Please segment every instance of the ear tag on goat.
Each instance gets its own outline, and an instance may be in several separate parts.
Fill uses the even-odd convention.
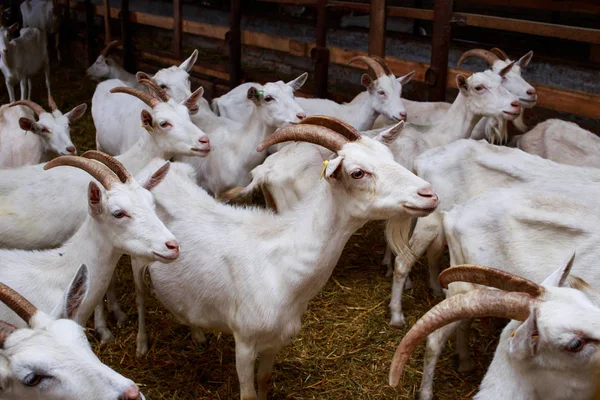
[[[262,98],[264,95],[264,90],[260,89],[262,90],[258,90],[257,92],[258,94],[258,98]]]
[[[154,128],[150,125],[146,123],[145,122],[142,126],[142,128],[146,129],[149,132],[153,132],[154,130]]]
[[[327,167],[329,163],[329,161],[328,160],[324,160],[323,163],[323,168],[321,172],[319,180],[322,180],[325,174]]]

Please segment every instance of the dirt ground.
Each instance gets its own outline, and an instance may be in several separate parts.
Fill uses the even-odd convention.
[[[277,356],[270,398],[278,399],[414,399],[420,382],[422,366],[422,347],[415,353],[404,374],[404,386],[400,389],[391,389],[386,382],[393,353],[405,331],[389,327],[388,305],[392,279],[384,277],[380,264],[384,249],[381,223],[371,223],[355,234],[348,243],[332,277],[324,288],[311,302],[298,337]],[[133,282],[128,258],[124,256],[118,267],[119,283],[118,294],[124,310],[130,317],[130,323],[118,329],[112,320],[110,326],[117,340],[102,347],[89,324],[89,338],[95,351],[103,362],[136,382],[149,400],[166,399],[236,399],[240,394],[235,370],[234,343],[232,337],[215,333],[207,333],[208,343],[206,347],[196,346],[192,341],[189,329],[177,323],[155,299],[149,301],[147,318],[150,350],[147,356],[139,360],[135,358],[136,314]],[[472,347],[476,362],[475,372],[466,376],[459,375],[455,370],[454,349],[448,345],[436,370],[435,391],[437,399],[460,399],[472,397],[491,359],[495,346],[495,333],[475,324]],[[53,94],[62,111],[84,102],[90,105],[95,83],[86,78],[83,69],[70,67],[54,67],[52,73]],[[418,264],[413,275],[414,289],[406,292],[403,300],[409,327],[438,300],[428,291],[426,268]],[[72,125],[72,137],[80,152],[94,148],[95,131],[89,110],[83,119]],[[47,107],[46,101],[39,98],[44,91],[42,80],[36,80],[37,86],[32,99]],[[6,92],[2,89],[1,102],[6,103]]]

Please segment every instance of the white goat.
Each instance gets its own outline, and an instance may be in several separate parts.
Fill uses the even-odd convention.
[[[0,300],[27,323],[27,327],[19,328],[0,320],[0,397],[4,400],[38,399],[53,400],[78,400],[82,399],[115,400],[145,400],[135,384],[101,363],[90,347],[83,328],[72,320],[78,313],[90,290],[90,281],[88,267],[82,265],[71,280],[54,309],[49,313],[39,310],[26,299],[6,285],[0,283]]]
[[[60,22],[59,17],[52,0],[26,0],[21,4],[20,9],[23,21],[23,27],[31,27],[36,28],[43,32],[47,37],[50,35],[54,36],[55,43],[54,43],[58,61],[61,62],[61,55],[59,50]]]
[[[583,280],[574,276],[569,277],[573,258],[563,266],[555,271],[539,285],[518,276],[494,269],[475,266],[456,266],[445,271],[439,278],[443,285],[472,285],[457,282],[467,282],[494,287],[502,290],[480,289],[448,298],[424,315],[411,329],[402,340],[395,353],[390,373],[390,384],[395,387],[399,382],[405,365],[417,345],[430,334],[460,323],[456,321],[485,317],[502,317],[512,319],[503,331],[492,362],[474,399],[479,400],[520,400],[543,399],[551,400],[596,399],[600,394],[596,379],[600,371],[597,363],[600,322],[600,293],[592,288]],[[546,272],[554,260],[528,258]]]
[[[414,75],[414,71],[404,76],[396,78],[382,58],[374,56],[356,56],[349,62],[362,61],[369,67],[368,73],[362,75],[361,83],[367,90],[359,94],[349,103],[340,104],[326,99],[317,99],[297,98],[298,102],[308,115],[328,115],[344,121],[360,131],[370,129],[378,115],[382,114],[396,122],[406,119],[407,114],[401,98],[402,86],[410,81]]]
[[[115,40],[107,44],[96,60],[86,71],[87,76],[93,79],[100,81],[111,79],[118,79],[125,83],[127,86],[139,89],[144,89],[143,85],[139,84],[136,78],[136,75],[128,72],[113,59],[109,55],[119,46],[119,41]],[[166,85],[165,83],[161,83],[159,84]]]
[[[355,130],[349,131],[336,120],[328,118],[327,127],[307,124],[315,120],[308,118],[303,123],[281,129],[263,141],[260,151],[274,144],[287,141],[304,141],[321,145],[335,153],[324,170],[324,179],[306,200],[290,211],[277,215],[265,209],[235,208],[217,202],[189,178],[190,169],[179,167],[154,192],[160,209],[165,210],[165,220],[172,230],[181,233],[183,251],[178,261],[165,268],[153,263],[148,268],[156,295],[179,320],[193,327],[196,340],[204,340],[200,327],[233,333],[236,343],[236,366],[241,387],[240,397],[245,400],[256,399],[254,365],[258,355],[260,359],[258,374],[259,398],[266,399],[268,384],[276,354],[296,336],[301,327],[301,318],[309,302],[326,283],[349,237],[369,220],[387,219],[393,216],[424,216],[436,207],[437,200],[430,185],[396,163],[386,146],[372,139],[363,137]],[[138,334],[138,353],[144,354],[147,350],[143,311],[143,295],[141,278],[143,261],[133,260],[140,316],[140,330]],[[352,139],[344,136],[351,131]]]
[[[70,124],[83,116],[87,108],[85,103],[78,106],[64,115],[58,108],[51,96],[49,102],[51,112],[47,112],[39,105],[29,100],[23,100],[0,107],[0,168],[11,168],[34,164],[50,160],[56,154],[60,155],[77,154],[76,148],[70,138]],[[34,120],[37,115],[38,121]]]
[[[247,92],[252,86],[260,90],[264,90],[263,85],[252,82],[246,82],[231,90],[223,96],[213,99],[211,106],[212,110],[216,115],[245,124],[250,117],[254,110],[254,106],[247,100]],[[302,87],[307,80],[308,74],[306,72],[293,80],[286,83],[282,81],[272,82],[264,85],[276,86],[290,97],[294,98],[294,92]]]
[[[37,249],[55,247],[65,242],[81,225],[87,216],[87,203],[84,193],[89,179],[86,173],[70,169],[59,169],[46,172],[42,170],[43,164],[0,171],[0,242],[0,248]],[[149,132],[142,136],[135,146],[118,158],[132,174],[138,173],[151,160],[158,157],[166,161],[177,155],[192,155],[205,156],[210,151],[210,145],[205,134],[190,121],[189,110],[185,105],[177,104],[172,100],[167,103],[162,102],[149,93],[126,87],[114,88],[111,96],[128,98],[125,94],[130,94],[129,101],[118,100],[133,107],[141,100],[152,107],[141,111],[141,121]],[[198,90],[186,102],[192,109],[202,90]],[[132,118],[130,123],[139,128],[141,122]],[[105,119],[114,118],[109,114],[104,114]]]
[[[59,248],[42,251],[12,250],[0,250],[0,273],[3,282],[26,296],[45,312],[51,312],[61,299],[80,263],[86,263],[93,278],[89,292],[73,319],[83,326],[105,294],[118,261],[123,253],[156,261],[171,262],[179,256],[179,245],[174,236],[155,215],[153,196],[148,192],[164,178],[169,168],[168,163],[153,174],[143,187],[136,182],[125,168],[115,159],[101,152],[89,151],[81,157],[71,156],[61,156],[46,164],[44,168],[48,169],[64,165],[78,167],[91,175],[102,185],[104,191],[94,181],[90,182],[87,194],[89,214],[77,232]],[[19,326],[23,324],[11,310],[0,306],[0,320]],[[96,327],[103,341],[109,340],[112,336],[103,323]]]
[[[44,71],[48,96],[50,96],[49,61],[46,44],[47,42],[45,34],[36,28],[24,28],[20,30],[20,37],[12,40],[9,39],[9,33],[18,29],[18,24],[13,24],[8,28],[4,27],[0,27],[0,70],[4,76],[6,85],[9,95],[10,102],[15,102],[14,85],[20,82],[21,100],[30,99],[32,86],[31,79],[33,76],[43,69]]]

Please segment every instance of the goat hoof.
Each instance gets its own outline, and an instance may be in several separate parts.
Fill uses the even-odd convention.
[[[101,340],[101,344],[105,344],[110,343],[115,341],[115,338],[111,331],[107,329],[103,329],[102,331],[98,332],[100,335]]]
[[[392,315],[389,325],[393,327],[398,328],[400,329],[405,327],[405,325],[406,325],[404,316],[401,314],[397,314],[399,315]]]
[[[147,343],[145,344],[138,344],[136,350],[136,358],[140,359],[141,358],[145,357],[148,352],[148,347]]]
[[[461,361],[459,361],[458,372],[461,373],[468,373],[472,372],[475,368],[475,363],[473,358],[469,358]]]
[[[433,398],[432,392],[428,391],[421,391],[419,394],[419,400],[432,400]]]
[[[208,341],[207,340],[205,336],[201,330],[198,330],[192,329],[192,339],[195,344],[201,346],[206,346]]]
[[[120,327],[124,326],[129,322],[129,318],[124,312],[120,311],[118,312],[114,312],[114,316],[117,322],[117,326]]]

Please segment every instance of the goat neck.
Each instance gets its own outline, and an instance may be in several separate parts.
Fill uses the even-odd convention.
[[[370,130],[379,114],[379,113],[372,108],[369,91],[363,91],[354,98],[351,102],[346,104],[347,110],[347,115],[351,118],[350,121],[354,121],[353,126],[359,131]]]
[[[436,126],[436,127],[425,134],[424,138],[429,144],[428,148],[443,146],[458,140],[469,138],[476,124],[481,120],[482,116],[475,113],[469,109],[467,98],[460,92],[455,101],[440,122]]]

